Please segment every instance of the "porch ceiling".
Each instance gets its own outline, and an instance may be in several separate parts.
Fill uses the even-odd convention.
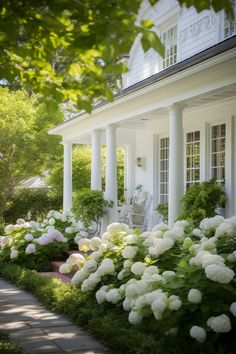
[[[236,83],[225,87],[214,90],[208,93],[205,93],[182,101],[181,103],[185,107],[184,110],[187,111],[192,110],[196,108],[203,107],[207,105],[230,99],[236,98]],[[158,119],[162,119],[168,114],[166,108],[160,108],[149,113],[139,115],[122,122],[120,126],[121,128],[144,129],[148,127],[148,123]]]

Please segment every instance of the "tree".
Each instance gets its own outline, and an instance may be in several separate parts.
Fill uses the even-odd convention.
[[[47,112],[45,105],[37,103],[37,97],[33,96],[29,97],[27,93],[23,91],[10,91],[6,88],[0,88],[0,151],[1,155],[0,162],[0,190],[4,199],[9,199],[13,195],[15,186],[21,181],[34,175],[42,173],[46,169],[50,167],[52,161],[62,153],[62,148],[59,143],[59,138],[50,136],[47,133],[49,128],[63,120],[63,115],[59,110],[53,114]]]
[[[91,180],[90,178],[91,172],[91,146],[85,145],[78,145],[73,148],[72,159],[73,192],[77,192],[83,190],[81,189],[90,188],[90,184]],[[52,191],[57,195],[62,194],[63,190],[63,157],[57,163],[53,165],[49,172],[48,182],[52,187]],[[122,148],[117,148],[117,173],[118,195],[119,200],[124,194],[124,152]],[[105,157],[106,151],[104,146],[102,149],[102,179],[103,189],[105,189]]]
[[[55,102],[73,101],[79,109],[91,110],[91,106],[95,99],[105,98],[112,101],[114,89],[114,85],[121,74],[127,70],[125,65],[117,62],[118,57],[129,51],[135,37],[140,34],[143,47],[146,52],[151,46],[163,56],[164,50],[163,45],[153,29],[153,23],[148,19],[137,21],[137,15],[141,0],[50,0],[26,0],[22,1],[14,0],[5,0],[0,3],[0,77],[5,79],[10,85],[17,81],[36,92],[42,93],[46,99],[48,106],[54,107]],[[224,8],[229,16],[233,16],[233,6],[231,0],[178,0],[179,4],[188,7],[194,5],[198,11],[213,8],[216,12]],[[151,5],[155,4],[158,0],[150,0]]]

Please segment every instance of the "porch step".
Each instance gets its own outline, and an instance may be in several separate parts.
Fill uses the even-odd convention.
[[[72,276],[68,275],[64,275],[59,273],[60,272],[39,272],[38,274],[42,276],[55,278],[60,280],[65,283],[70,283],[70,279],[71,281]]]
[[[59,269],[61,265],[65,263],[65,261],[51,261],[52,269],[53,272],[59,272]]]
[[[70,250],[65,253],[69,256],[68,257],[73,254],[79,254],[84,255],[84,252],[82,252],[78,250]]]

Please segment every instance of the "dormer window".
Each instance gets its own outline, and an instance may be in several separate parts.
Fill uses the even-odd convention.
[[[236,32],[236,21],[234,20],[229,20],[226,14],[224,14],[224,39],[228,38],[235,34]]]
[[[165,56],[163,59],[162,64],[162,68],[164,69],[175,64],[177,61],[177,25],[174,25],[176,26],[170,28],[166,31],[162,33],[161,38],[163,44],[165,48]]]

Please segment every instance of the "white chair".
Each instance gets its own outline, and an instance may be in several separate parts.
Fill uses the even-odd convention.
[[[149,192],[138,190],[134,195],[131,207],[128,215],[129,221],[128,225],[132,228],[139,228],[143,231],[146,230],[147,224],[147,213],[150,207],[152,201],[152,197]]]
[[[123,205],[120,210],[118,220],[119,222],[128,224],[131,228],[139,228],[143,230],[145,230],[147,226],[147,213],[150,207],[152,200],[150,193],[142,190],[142,186],[140,185],[136,187],[136,188],[130,205],[126,204]]]

